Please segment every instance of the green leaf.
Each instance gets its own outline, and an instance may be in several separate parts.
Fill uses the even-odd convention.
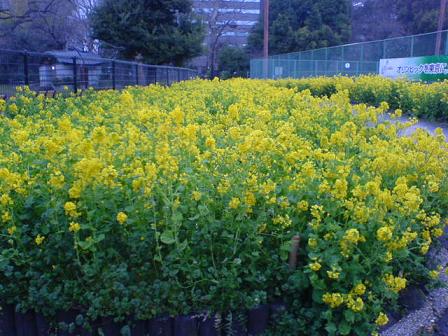
[[[178,223],[182,221],[183,219],[183,215],[179,212],[177,212],[173,214],[171,218],[173,222],[174,223]]]
[[[181,251],[186,250],[184,249],[188,246],[188,242],[189,241],[185,240],[179,244],[178,245],[177,247],[179,251]]]
[[[165,244],[170,245],[175,243],[175,235],[173,231],[169,230],[167,230],[162,233],[160,237],[161,242]]]
[[[329,323],[325,328],[327,331],[329,336],[335,335],[337,331],[337,328],[335,324],[333,323]]]
[[[93,241],[80,241],[76,244],[82,248],[80,249],[86,250],[90,249],[91,245],[92,247]]]
[[[103,234],[99,234],[99,235],[95,237],[95,242],[98,242],[96,243],[103,241],[105,239],[105,235]]]
[[[280,256],[283,261],[287,260],[291,249],[291,241],[289,240],[283,243],[280,248]]]
[[[351,310],[345,310],[344,312],[344,316],[346,321],[352,323],[354,323],[355,319],[355,315],[353,311]]]
[[[339,333],[342,335],[347,335],[349,334],[351,330],[351,326],[345,321],[344,321],[339,324]]]

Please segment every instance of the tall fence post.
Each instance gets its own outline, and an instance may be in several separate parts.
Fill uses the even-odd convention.
[[[446,33],[445,50],[445,55],[448,55],[448,31],[444,32]]]
[[[157,72],[158,68],[156,67],[153,69],[155,70],[154,77],[154,84],[158,83],[157,82]]]
[[[116,90],[116,65],[115,61],[112,61],[112,89],[115,90]]]
[[[74,93],[77,93],[78,89],[77,76],[77,62],[76,57],[73,57],[73,85]]]
[[[24,64],[24,81],[26,86],[29,86],[29,64],[28,53],[25,52],[23,56]]]
[[[139,85],[139,65],[137,64],[135,64],[135,68],[136,80],[136,85]]]
[[[166,68],[166,83],[168,86],[170,82],[169,81],[169,68]]]

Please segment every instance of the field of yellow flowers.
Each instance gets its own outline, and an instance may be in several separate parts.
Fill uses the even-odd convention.
[[[275,86],[293,88],[300,91],[307,89],[311,91],[312,95],[317,97],[330,96],[338,91],[347,90],[351,101],[355,103],[362,103],[377,106],[383,102],[387,102],[392,109],[399,109],[404,112],[420,118],[442,121],[448,121],[448,80],[440,82],[435,82],[430,84],[421,82],[411,82],[404,79],[394,80],[378,76],[368,75],[356,77],[347,77],[343,76],[333,77],[319,77],[299,79],[286,79],[271,82]]]
[[[421,130],[410,137],[397,136],[405,124],[377,121],[390,108],[385,102],[376,107],[352,104],[349,90],[338,90],[331,96],[314,97],[309,90],[301,91],[278,82],[235,79],[228,81],[189,81],[166,87],[129,88],[122,91],[87,92],[81,97],[68,96],[45,100],[25,90],[0,107],[0,171],[0,304],[14,304],[22,311],[32,310],[48,316],[73,308],[85,310],[87,318],[132,316],[144,320],[167,313],[173,316],[205,311],[220,312],[240,311],[271,302],[283,301],[289,309],[284,319],[269,331],[275,335],[369,335],[388,321],[386,308],[395,302],[401,290],[416,281],[437,276],[438,269],[426,269],[424,260],[432,242],[443,234],[448,198],[448,146],[442,133],[433,137]],[[287,260],[293,236],[301,235],[297,269],[290,270]]]

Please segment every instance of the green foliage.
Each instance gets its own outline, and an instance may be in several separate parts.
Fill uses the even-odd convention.
[[[158,64],[171,64],[180,65],[188,59],[200,54],[203,36],[201,23],[194,20],[191,10],[191,2],[187,0],[169,0],[157,1],[135,0],[105,0],[93,13],[91,19],[94,36],[118,48],[122,56],[129,59],[133,59],[140,54],[147,63]]]
[[[382,39],[399,36],[432,32],[436,31],[437,28],[440,4],[440,0],[364,0],[362,5],[355,6],[353,13],[353,41],[368,41]],[[448,21],[448,12],[446,19]]]
[[[224,79],[235,77],[247,77],[249,69],[249,57],[243,49],[235,47],[226,47],[221,49],[218,57],[218,69],[220,73],[220,77]]]
[[[351,11],[351,2],[347,0],[340,1],[322,0],[315,1],[311,0],[272,0],[270,12],[270,49],[272,54],[304,50],[335,45],[346,42],[350,39],[351,33],[350,13]],[[263,32],[262,21],[255,28],[249,38],[249,45],[252,50],[260,50],[262,47],[262,38]]]
[[[446,83],[429,85],[390,81],[380,77],[337,77],[289,81],[222,80],[183,82],[169,86],[130,87],[122,91],[87,91],[85,95],[44,99],[26,89],[7,101],[0,100],[0,130],[0,303],[14,303],[23,311],[31,309],[53,316],[56,310],[81,307],[87,320],[105,317],[146,319],[165,313],[175,315],[206,311],[223,313],[225,329],[245,310],[283,298],[289,310],[272,329],[273,335],[370,335],[382,321],[377,319],[391,306],[407,283],[424,279],[431,274],[423,263],[431,243],[444,233],[448,186],[446,179],[448,156],[444,137],[418,132],[409,138],[398,135],[404,124],[378,121],[388,108],[383,100],[416,102],[423,90],[446,95]],[[297,267],[292,271],[287,263],[292,237],[301,236]],[[352,104],[350,100],[380,107]]]
[[[397,19],[397,9],[395,0],[368,0],[363,1],[363,5],[359,5],[353,8],[352,24],[353,32],[352,41],[370,41],[384,39],[396,36],[404,35],[403,27]]]
[[[440,0],[394,0],[397,11],[398,20],[403,26],[407,34],[418,34],[436,31],[437,29],[440,5]]]

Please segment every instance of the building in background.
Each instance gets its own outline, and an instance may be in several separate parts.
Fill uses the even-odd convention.
[[[0,11],[6,11],[10,9],[10,4],[9,0],[0,0]]]
[[[217,57],[221,48],[225,46],[245,47],[250,33],[255,24],[259,21],[261,13],[262,0],[193,0],[193,10],[203,21],[205,28],[204,51],[204,55],[193,60],[192,65],[196,67],[203,73],[208,72],[213,76],[216,68]]]

